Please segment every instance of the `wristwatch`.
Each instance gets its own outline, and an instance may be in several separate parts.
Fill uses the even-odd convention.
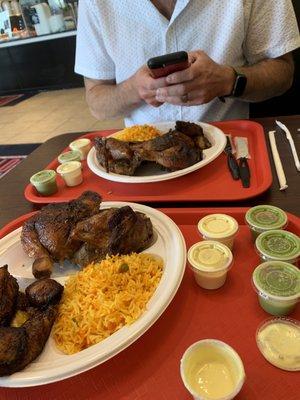
[[[235,74],[235,80],[232,91],[229,95],[223,97],[238,97],[242,96],[246,88],[247,82],[247,76],[239,72],[232,67],[233,70]]]

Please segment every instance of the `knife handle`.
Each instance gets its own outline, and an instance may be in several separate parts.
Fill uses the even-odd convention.
[[[234,180],[238,180],[240,176],[239,170],[239,166],[236,159],[232,153],[228,153],[227,156],[227,161],[228,167],[232,176],[232,177]]]
[[[239,159],[239,171],[242,184],[244,188],[249,188],[250,186],[250,171],[249,166],[247,160],[247,158],[243,157]]]

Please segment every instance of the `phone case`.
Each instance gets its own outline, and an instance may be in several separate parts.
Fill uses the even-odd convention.
[[[155,78],[163,77],[175,72],[186,69],[189,65],[187,52],[183,51],[180,52],[172,53],[161,56],[155,57],[148,60],[147,65],[151,71],[151,75]]]

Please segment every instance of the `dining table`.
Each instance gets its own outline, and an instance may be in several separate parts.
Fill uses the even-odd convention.
[[[99,400],[113,399],[118,400],[188,400],[191,396],[180,381],[179,366],[174,374],[174,378],[170,378],[171,372],[164,376],[163,363],[171,365],[172,357],[180,359],[176,345],[185,339],[178,335],[184,333],[180,324],[186,324],[186,329],[192,329],[195,334],[197,329],[189,319],[192,297],[197,291],[196,285],[191,286],[193,294],[189,295],[190,276],[186,277],[170,305],[154,325],[139,339],[128,348],[105,363],[71,378],[42,386],[23,388],[12,388],[0,387],[0,400],[78,400],[82,399]],[[276,127],[274,116],[252,120],[262,125],[265,134],[272,174],[272,183],[269,189],[255,197],[238,201],[227,201],[159,202],[148,203],[147,205],[162,210],[168,210],[169,215],[180,215],[180,209],[190,209],[190,216],[196,209],[201,215],[201,210],[208,208],[217,211],[223,211],[232,208],[244,210],[259,204],[267,204],[279,207],[292,215],[300,227],[300,172],[296,169],[289,143],[284,133]],[[0,180],[0,228],[23,215],[40,209],[42,205],[31,203],[24,198],[24,190],[31,176],[38,171],[43,169],[67,147],[69,143],[86,132],[75,132],[58,135],[43,143],[18,165]],[[246,380],[247,387],[240,392],[236,398],[240,400],[296,400],[300,398],[299,386],[296,382],[299,374],[283,371],[278,372],[278,378],[270,379],[275,368],[269,365],[267,379],[260,375],[259,367],[255,373],[256,387],[251,387],[251,381]],[[267,133],[272,130],[277,130],[276,141],[287,180],[288,188],[280,191]],[[288,127],[293,137],[298,154],[300,154],[300,115],[282,116],[276,118]],[[239,305],[239,296],[243,296],[243,291],[235,281],[236,301],[232,304],[224,304],[224,311],[227,306],[233,307],[233,313],[240,313],[240,318],[248,328],[247,316]],[[290,378],[289,385],[294,382],[295,391],[291,390],[285,396],[284,383],[287,376]],[[224,325],[225,330],[230,338],[230,328],[234,337],[238,337],[237,326],[228,327]],[[250,364],[256,362],[258,355],[248,354]],[[209,321],[217,324],[218,315],[209,317]],[[243,254],[243,262],[247,263],[247,255]],[[211,298],[212,303],[223,298]],[[185,227],[189,222],[181,222]],[[273,398],[268,394],[273,390]],[[172,333],[172,340],[168,338]],[[252,364],[252,370],[256,369]]]

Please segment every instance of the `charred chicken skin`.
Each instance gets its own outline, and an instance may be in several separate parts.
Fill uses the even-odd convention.
[[[15,312],[17,302],[18,298],[19,286],[16,279],[8,272],[8,267],[9,266],[5,265],[0,268],[0,326],[4,326],[9,324]]]
[[[27,221],[23,227],[21,238],[24,250],[30,257],[36,258],[33,264],[33,275],[37,278],[50,277],[54,261],[70,260],[84,267],[92,261],[100,261],[108,254],[126,254],[146,248],[152,242],[153,230],[151,221],[143,214],[134,212],[129,206],[104,210],[99,210],[101,200],[99,195],[91,192],[86,192],[80,198],[69,203],[53,204],[44,208],[37,214]]]
[[[127,142],[116,139],[112,137],[106,138],[96,137],[95,142],[96,156],[99,164],[105,168],[107,172],[111,172],[123,175],[133,175],[143,161],[153,162],[170,171],[174,171],[186,168],[202,160],[203,155],[202,151],[212,146],[209,141],[204,135],[203,130],[198,124],[181,121],[176,121],[175,129],[165,134],[147,141],[133,142]]]

